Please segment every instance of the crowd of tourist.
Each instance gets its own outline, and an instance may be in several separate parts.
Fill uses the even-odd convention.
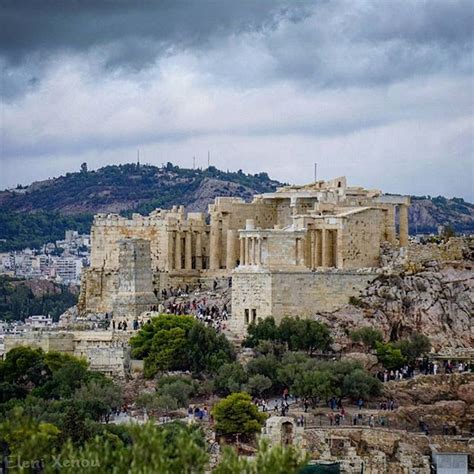
[[[213,301],[211,291],[203,294],[201,282],[193,291],[187,284],[183,287],[163,289],[162,294],[163,301],[157,308],[158,312],[169,314],[192,315],[197,319],[207,325],[214,328],[217,332],[221,332],[226,326],[226,322],[229,317],[229,311],[226,303],[220,305]],[[213,281],[213,291],[217,291],[218,285],[217,280]]]

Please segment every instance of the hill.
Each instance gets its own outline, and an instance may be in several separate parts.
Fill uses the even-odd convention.
[[[132,164],[107,166],[95,171],[88,171],[85,163],[80,171],[15,189],[0,192],[0,240],[0,251],[30,247],[38,247],[44,243],[63,238],[66,228],[88,233],[94,213],[118,213],[129,216],[134,212],[146,214],[158,207],[167,208],[176,204],[184,204],[189,211],[204,211],[216,196],[238,196],[249,201],[254,194],[272,191],[284,184],[270,178],[267,173],[251,174],[221,171],[212,166],[204,170],[180,168],[169,163],[163,167]],[[474,206],[457,198],[452,199],[414,196],[410,213],[411,232],[436,232],[438,225],[449,225],[459,232],[474,231]]]
[[[24,320],[26,317],[34,315],[50,315],[56,321],[63,312],[77,302],[78,291],[78,287],[73,285],[68,286],[59,284],[46,280],[26,280],[0,275],[0,319],[7,321],[15,321]]]

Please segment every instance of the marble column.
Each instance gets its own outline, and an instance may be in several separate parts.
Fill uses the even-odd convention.
[[[175,237],[175,233],[171,231],[168,231],[168,239],[169,237],[168,244],[168,270],[170,271],[174,269],[174,249],[175,245],[174,241]]]
[[[321,266],[321,233],[319,230],[315,230],[314,233],[314,264],[315,268]]]
[[[195,266],[197,270],[203,269],[202,268],[203,264],[202,253],[202,236],[201,231],[197,231],[195,235]]]
[[[257,249],[256,264],[260,266],[261,264],[262,266],[262,238],[258,237],[257,240]]]
[[[250,240],[250,253],[249,264],[251,265],[255,265],[255,237],[251,237]]]
[[[175,264],[174,266],[176,270],[181,270],[182,268],[182,251],[181,232],[177,231],[175,235]]]
[[[328,232],[326,229],[322,229],[322,260],[321,265],[324,267],[329,267],[329,237]]]
[[[226,260],[226,269],[230,270],[234,269],[236,265],[236,260],[235,256],[236,250],[236,230],[227,230],[227,237]]]
[[[332,232],[331,230],[332,246],[332,259],[331,266],[336,267],[337,267],[337,263],[338,243],[338,232],[337,230],[333,230]]]
[[[240,259],[240,265],[245,265],[245,239],[241,237],[240,238],[240,256],[239,261]]]
[[[210,270],[216,270],[220,269],[221,231],[220,233],[219,223],[217,217],[211,216],[210,241]]]
[[[396,244],[396,235],[395,212],[395,208],[393,205],[389,205],[385,213],[385,239],[390,243],[394,245]]]
[[[185,269],[188,270],[192,270],[192,234],[190,230],[185,232]]]
[[[249,265],[249,239],[250,238],[246,237],[243,239],[245,240],[244,247],[244,265]]]
[[[408,247],[408,205],[399,205],[399,239],[400,247]]]

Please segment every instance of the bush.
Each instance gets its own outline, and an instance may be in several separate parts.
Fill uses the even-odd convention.
[[[269,378],[265,376],[260,374],[256,374],[248,379],[248,381],[246,385],[246,389],[250,394],[254,396],[261,397],[264,392],[271,388],[272,382]]]
[[[380,394],[382,387],[382,383],[376,378],[371,375],[366,371],[361,369],[357,369],[344,377],[342,388],[342,391],[344,395],[356,400],[360,398],[364,399],[368,399],[373,396],[377,396]]]
[[[177,407],[186,407],[189,403],[189,398],[194,395],[196,391],[194,382],[190,377],[177,377],[171,376],[169,377],[163,377],[159,379],[157,386],[157,395],[163,397],[163,396],[175,399]]]
[[[377,342],[383,342],[383,335],[381,331],[376,329],[372,327],[364,327],[359,329],[355,330],[350,333],[350,337],[352,341],[357,343],[361,343],[368,349],[374,349]]]
[[[216,423],[215,428],[217,433],[225,435],[241,435],[246,438],[250,438],[255,433],[259,432],[266,418],[266,414],[259,412],[255,404],[252,403],[250,395],[243,393],[233,393],[216,404],[212,412]]]
[[[430,352],[431,348],[431,343],[428,337],[422,334],[414,333],[409,339],[405,339],[398,341],[394,346],[400,349],[401,353],[408,363],[412,364],[417,359],[426,354]]]
[[[395,370],[401,368],[406,362],[406,358],[402,354],[400,349],[396,348],[394,344],[388,343],[376,342],[376,351],[377,357],[380,363],[388,370]]]
[[[232,362],[234,363],[225,364],[220,368],[214,380],[214,384],[216,392],[222,395],[227,395],[233,392],[237,392],[241,391],[243,386],[248,381],[248,376],[245,370],[241,364],[237,362]]]
[[[272,341],[281,344],[285,344],[288,349],[292,351],[300,350],[312,354],[316,351],[327,352],[330,348],[332,341],[329,329],[326,325],[320,322],[296,317],[285,317],[277,327],[273,318],[259,319],[257,323],[249,325],[248,330],[248,335],[243,344],[249,347],[261,347],[262,341]],[[263,348],[268,353],[268,346]]]

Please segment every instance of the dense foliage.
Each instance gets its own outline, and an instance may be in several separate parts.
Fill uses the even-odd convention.
[[[361,397],[366,399],[378,395],[381,389],[381,383],[357,362],[339,361],[322,361],[301,353],[288,352],[281,354],[277,353],[260,353],[244,367],[236,362],[223,365],[219,370],[214,381],[214,386],[217,393],[225,395],[238,391],[245,391],[255,396],[261,396],[280,395],[285,388],[289,389],[290,393],[309,399],[314,405],[320,402],[325,402],[332,397],[348,397],[355,400]]]
[[[67,355],[53,352],[45,353],[41,350],[27,347],[18,347],[9,351],[0,363],[0,418],[13,419],[19,418],[34,419],[38,429],[44,428],[49,435],[57,431],[58,443],[69,439],[79,443],[104,430],[103,421],[107,422],[112,412],[121,406],[122,402],[121,390],[112,381],[101,374],[88,370],[86,361]]]
[[[144,372],[146,377],[153,377],[158,371],[177,370],[186,370],[196,373],[214,373],[221,365],[231,361],[236,357],[230,344],[223,334],[218,335],[215,330],[206,326],[191,316],[161,315],[150,320],[130,341],[133,357],[144,360],[145,364]]]
[[[30,286],[30,281],[9,277],[4,275],[0,275],[0,319],[7,321],[12,321],[23,320],[27,317],[33,315],[50,315],[56,321],[64,311],[77,303],[77,294],[71,290],[68,286],[48,282],[48,286],[51,286],[51,291],[41,291],[41,294],[35,295]]]
[[[378,359],[387,370],[395,370],[400,368],[406,364],[412,364],[419,358],[428,353],[431,349],[431,344],[429,338],[423,334],[413,333],[409,339],[402,339],[396,342],[389,342],[385,343],[381,342],[376,342],[375,346]]]
[[[379,330],[369,326],[363,327],[353,331],[350,333],[350,337],[353,342],[362,344],[368,349],[374,349],[377,342],[383,341],[383,333]]]
[[[61,214],[56,211],[40,211],[26,215],[22,213],[6,210],[0,210],[0,252],[12,250],[20,250],[26,248],[38,249],[44,244],[58,240],[64,239],[65,231],[69,229],[77,230],[81,233],[89,233],[93,218],[93,213],[84,213],[72,215]],[[51,195],[51,200],[55,197]]]
[[[213,409],[212,413],[216,422],[215,427],[217,433],[224,435],[241,435],[244,437],[250,437],[254,434],[260,431],[268,415],[259,411],[257,407],[252,401],[251,397],[246,393],[235,392],[228,396],[216,404]]]
[[[5,441],[10,449],[10,468],[16,472],[42,472],[46,474],[70,474],[80,472],[84,474],[107,473],[123,474],[134,473],[169,473],[198,474],[209,472],[207,447],[201,430],[195,425],[186,425],[176,422],[161,426],[157,426],[150,422],[143,425],[129,425],[117,427],[116,431],[104,431],[80,444],[74,443],[70,440],[60,444],[60,432],[53,424],[35,421],[19,410],[14,416],[0,423],[0,440]],[[241,473],[256,474],[295,474],[307,461],[307,457],[296,448],[275,447],[270,449],[266,443],[260,443],[255,458],[251,459],[241,458],[230,448],[224,450],[218,465],[212,472],[219,474]]]
[[[273,318],[259,319],[257,323],[253,323],[248,326],[248,335],[244,343],[247,347],[254,347],[262,341],[272,341],[285,344],[288,350],[293,351],[304,351],[310,354],[317,352],[327,352],[330,348],[332,342],[332,338],[328,327],[324,324],[320,322],[311,320],[289,317],[285,317],[277,327]]]

